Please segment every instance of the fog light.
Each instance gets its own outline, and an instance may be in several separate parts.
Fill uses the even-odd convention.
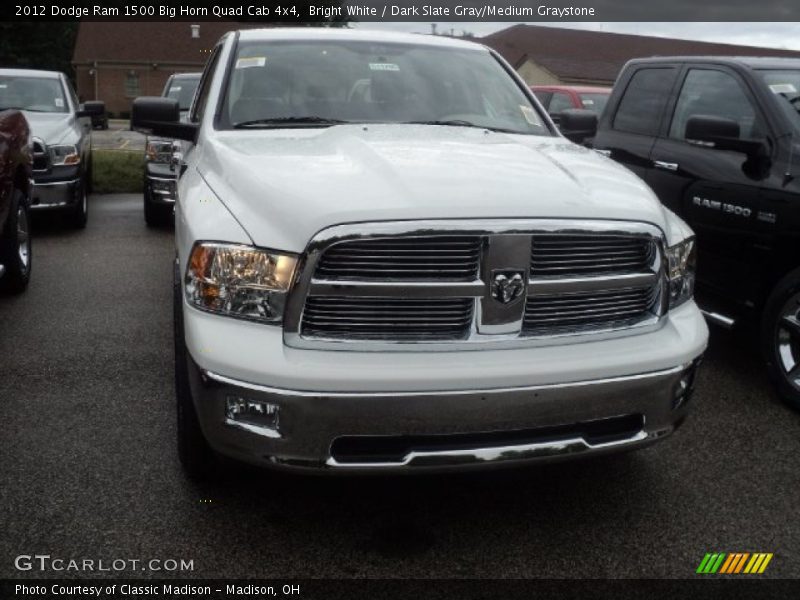
[[[695,361],[691,366],[682,373],[680,378],[674,389],[673,402],[673,410],[684,406],[690,399],[694,389],[694,382],[698,361]]]
[[[239,396],[226,396],[226,423],[268,437],[280,437],[279,428],[279,406],[275,404],[259,401]]]

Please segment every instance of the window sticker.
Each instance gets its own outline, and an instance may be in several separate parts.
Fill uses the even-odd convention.
[[[585,106],[589,106],[594,105],[594,100],[592,99],[584,99],[583,98],[582,103]]]
[[[399,66],[397,64],[389,63],[369,63],[369,69],[373,71],[389,71],[396,72],[400,70]]]
[[[519,107],[526,121],[530,124],[536,126],[540,126],[541,122],[537,114],[532,108],[528,106],[520,105]]]
[[[170,92],[180,92],[182,88],[181,86],[173,86],[172,88],[171,86]]]
[[[796,87],[790,83],[786,83],[782,84],[772,84],[769,86],[773,93],[777,94],[790,93],[796,93],[797,91]]]
[[[259,57],[242,57],[237,60],[235,68],[238,69],[253,67],[264,67],[266,62],[266,57],[261,56]]]
[[[59,98],[55,98],[54,101],[56,107],[59,108],[63,108],[64,104],[63,99]]]

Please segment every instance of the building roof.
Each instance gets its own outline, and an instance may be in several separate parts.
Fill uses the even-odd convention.
[[[80,21],[73,56],[73,64],[86,64],[96,61],[105,62],[162,63],[195,65],[202,66],[208,57],[208,53],[222,36],[229,31],[246,27],[243,23],[220,21],[199,22],[199,38],[192,38],[192,25],[198,25],[185,21],[107,22]]]
[[[203,65],[208,57],[208,52],[226,32],[237,30],[247,30],[242,36],[242,40],[302,38],[311,39],[346,39],[385,42],[421,43],[431,45],[482,49],[476,44],[441,36],[398,33],[365,29],[357,30],[342,28],[264,28],[263,24],[228,21],[206,21],[199,24],[199,38],[192,38],[192,26],[198,25],[186,21],[114,22],[81,21],[78,32],[73,55],[73,64],[89,64],[95,61],[118,63],[160,63],[196,65]]]
[[[800,52],[795,51],[683,40],[604,32],[519,24],[486,36],[479,40],[496,51],[517,69],[529,59],[548,70],[559,79],[569,81],[613,81],[624,64],[630,59],[656,56],[695,55],[789,57],[800,58]]]

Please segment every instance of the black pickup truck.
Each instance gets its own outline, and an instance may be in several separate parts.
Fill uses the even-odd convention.
[[[793,407],[800,409],[800,59],[688,57],[633,59],[621,71],[605,111],[593,131],[590,114],[572,114],[562,126],[583,134],[576,137],[590,137],[595,132],[591,145],[598,151],[627,166],[649,184],[663,204],[680,216],[695,230],[698,246],[698,301],[709,319],[729,327],[744,319],[758,324],[763,355],[781,396]],[[564,132],[575,140],[575,131]]]

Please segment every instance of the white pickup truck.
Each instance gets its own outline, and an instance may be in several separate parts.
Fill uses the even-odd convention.
[[[277,29],[227,33],[212,51],[187,122],[180,122],[177,102],[166,98],[139,98],[133,106],[134,127],[148,133],[186,141],[176,200],[175,329],[179,456],[190,475],[203,476],[218,453],[260,465],[348,472],[466,468],[592,455],[644,446],[672,432],[685,417],[698,361],[707,344],[708,330],[693,300],[694,246],[692,232],[625,168],[562,137],[515,71],[492,51],[479,45],[440,37],[369,32]],[[578,114],[562,123],[563,130],[581,123]]]

